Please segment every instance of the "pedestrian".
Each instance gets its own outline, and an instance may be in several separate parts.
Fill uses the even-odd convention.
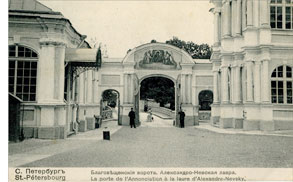
[[[185,114],[181,109],[178,114],[179,114],[180,118],[180,128],[184,128],[184,120]]]
[[[149,113],[147,117],[147,122],[152,122],[153,120],[153,118],[151,109],[150,108]]]
[[[136,128],[135,123],[135,111],[134,113],[133,108],[131,108],[131,110],[128,115],[130,119],[130,126],[132,129],[133,125],[135,129]]]

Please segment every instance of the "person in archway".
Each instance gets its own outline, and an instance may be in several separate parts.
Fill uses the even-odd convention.
[[[154,120],[152,115],[152,111],[153,110],[149,109],[149,113],[147,117],[147,122],[153,122]]]
[[[180,128],[184,128],[184,124],[185,112],[184,114],[183,110],[180,110],[178,114],[179,114],[180,118]]]
[[[128,115],[130,119],[130,126],[132,129],[133,125],[135,129],[136,128],[135,123],[135,111],[134,113],[133,108],[131,108],[131,110]]]

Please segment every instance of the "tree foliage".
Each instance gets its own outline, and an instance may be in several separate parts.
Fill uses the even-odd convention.
[[[151,77],[142,81],[141,86],[140,96],[142,100],[150,99],[154,99],[157,103],[160,103],[160,106],[163,107],[164,105],[169,103],[171,108],[175,107],[174,106],[175,100],[175,96],[174,83],[170,80],[166,78],[160,77]]]
[[[113,105],[115,107],[117,103],[116,104],[117,100],[117,96],[118,98],[116,91],[112,90],[108,90],[104,91],[102,95],[103,101],[107,101],[108,103],[108,105]]]
[[[186,42],[176,37],[174,37],[171,39],[166,41],[166,43],[177,47],[184,50],[188,53],[189,53],[192,58],[195,59],[209,59],[211,55],[211,49],[209,45],[207,44],[202,44],[198,45],[191,41]]]

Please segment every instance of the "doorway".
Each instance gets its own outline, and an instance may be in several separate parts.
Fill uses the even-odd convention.
[[[213,102],[213,92],[209,90],[203,90],[199,93],[198,97],[199,105],[199,120],[202,121],[209,121],[211,116],[211,105]]]
[[[153,75],[142,79],[140,83],[139,98],[138,97],[139,104],[139,108],[138,110],[140,115],[140,119],[142,126],[157,127],[170,127],[175,125],[176,115],[175,108],[176,104],[175,100],[175,84],[173,80],[164,76]]]
[[[100,103],[100,115],[102,120],[117,120],[117,124],[120,125],[121,125],[121,121],[120,106],[120,93],[116,90],[112,89],[108,89],[103,91]]]

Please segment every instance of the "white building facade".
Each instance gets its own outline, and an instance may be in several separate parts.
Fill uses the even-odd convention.
[[[266,131],[278,130],[293,129],[292,81],[293,53],[293,2],[289,0],[210,0],[216,6],[211,10],[214,14],[214,38],[213,53],[211,59],[213,64],[214,86],[214,101],[212,109],[212,115],[211,124],[223,128],[242,128],[245,130],[268,130]]]
[[[70,101],[66,96],[65,86],[66,82],[65,74],[67,65],[65,61],[65,53],[67,48],[76,48],[78,47],[89,48],[89,45],[84,41],[85,37],[78,33],[71,24],[61,13],[52,11],[51,9],[34,0],[24,0],[20,1],[12,0],[9,3],[9,33],[8,37],[9,45],[9,93],[22,100],[20,112],[20,124],[23,129],[24,137],[44,138],[48,139],[65,138],[69,134],[71,115]]]
[[[77,32],[71,24],[61,13],[53,11],[49,8],[34,0],[10,0],[9,5],[9,93],[21,101],[20,108],[20,124],[25,138],[59,139],[64,138],[74,133],[95,129],[95,117],[102,115],[102,93],[107,90],[115,90],[119,96],[119,115],[117,125],[129,125],[128,113],[133,106],[137,113],[144,108],[139,108],[140,95],[140,85],[143,80],[150,77],[164,77],[174,82],[176,110],[174,112],[176,116],[181,107],[186,113],[185,122],[186,126],[198,125],[200,119],[199,112],[200,105],[198,95],[204,91],[212,93],[213,85],[212,65],[209,60],[195,60],[186,52],[176,47],[162,43],[152,43],[139,46],[128,52],[124,58],[102,58],[102,63],[99,69],[88,65],[97,60],[97,50],[90,48],[83,35]],[[157,59],[155,63],[151,63],[150,58],[145,56],[150,53]],[[174,124],[179,125],[178,116],[174,117]],[[140,125],[139,114],[135,121]]]
[[[137,114],[144,108],[139,108],[140,94],[140,85],[144,79],[151,77],[161,77],[169,79],[174,83],[175,97],[175,110],[174,125],[179,126],[178,115],[179,108],[183,109],[186,115],[185,120],[186,126],[198,125],[200,121],[208,118],[205,113],[201,116],[202,100],[208,93],[212,95],[211,125],[223,128],[234,128],[248,130],[263,130],[268,131],[293,129],[293,107],[292,98],[293,72],[293,2],[288,0],[210,0],[216,6],[211,10],[214,14],[214,40],[212,56],[210,60],[195,60],[186,52],[176,47],[162,43],[152,43],[141,45],[128,52],[124,58],[102,58],[101,67],[92,66],[97,60],[97,49],[91,49],[85,40],[86,36],[82,35],[76,31],[69,21],[61,13],[56,12],[34,0],[10,0],[9,8],[9,94],[21,102],[20,107],[20,125],[26,138],[33,138],[56,139],[65,138],[73,133],[95,129],[95,117],[102,115],[102,93],[107,90],[115,90],[118,94],[118,125],[129,125],[128,115],[130,108],[134,108]],[[135,122],[140,123],[138,114]]]

